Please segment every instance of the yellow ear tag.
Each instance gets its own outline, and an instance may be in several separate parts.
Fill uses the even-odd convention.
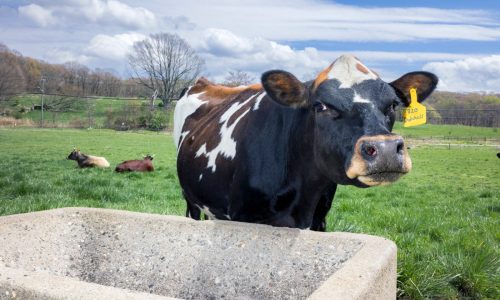
[[[410,104],[407,108],[403,109],[403,127],[409,127],[421,125],[426,123],[426,107],[417,101],[417,92],[415,88],[410,88],[410,96],[411,100]]]

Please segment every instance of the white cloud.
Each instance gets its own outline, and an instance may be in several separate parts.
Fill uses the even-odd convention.
[[[114,60],[125,60],[127,54],[131,49],[132,45],[136,42],[142,40],[146,38],[146,36],[142,34],[138,33],[125,33],[111,36],[102,34],[97,35],[91,39],[89,46],[85,47],[85,52],[94,56]]]
[[[49,61],[53,63],[61,63],[72,62],[74,61],[82,64],[86,64],[90,61],[90,57],[81,54],[77,54],[71,50],[59,48],[53,48],[51,49],[45,53],[43,59]]]
[[[440,62],[432,62],[425,65],[423,69],[435,73],[440,79],[438,88],[442,90],[455,91],[489,91],[500,92],[500,55],[491,55],[491,56],[475,58],[468,58],[460,60]]]
[[[56,20],[52,14],[52,11],[35,4],[29,4],[31,5],[23,6],[19,7],[19,14],[30,19],[42,27],[46,27],[52,25],[56,23]]]
[[[35,4],[19,7],[20,14],[28,17],[34,20],[41,26],[53,25],[57,23],[62,24],[77,24],[88,25],[84,23],[86,22],[101,24],[112,24],[129,28],[142,29],[155,28],[159,23],[154,13],[147,9],[139,6],[134,7],[116,0],[75,0],[73,1],[45,1],[45,7]]]
[[[142,7],[131,7],[118,1],[111,0],[106,2],[106,7],[107,11],[111,17],[115,19],[115,21],[122,22],[123,24],[140,28],[150,28],[154,26],[157,21],[155,15],[150,11]],[[102,14],[105,15],[106,13]]]
[[[316,48],[306,48],[303,50],[294,50],[290,46],[271,41],[261,38],[249,38],[238,36],[231,31],[211,28],[199,33],[195,33],[188,39],[190,43],[200,54],[206,61],[208,70],[213,80],[222,80],[227,73],[232,70],[243,70],[249,73],[256,78],[260,78],[261,73],[267,70],[279,68],[287,70],[300,77],[310,73],[315,70],[320,70],[326,67],[330,62],[320,56]]]
[[[386,41],[433,40],[466,40],[491,41],[500,39],[500,23],[494,12],[482,10],[461,10],[409,7],[365,7],[339,4],[325,1],[297,0],[288,1],[278,0],[270,2],[266,0],[255,0],[244,4],[238,1],[213,0],[209,5],[200,5],[199,1],[191,0],[171,1],[147,1],[150,8],[162,6],[169,7],[168,14],[173,15],[186,15],[201,28],[219,28],[233,31],[238,34],[249,36],[260,36],[272,40],[318,40],[341,41]]]
[[[470,54],[458,53],[436,52],[411,52],[413,51],[405,52],[382,51],[353,50],[349,52],[354,54],[364,61],[383,62],[387,62],[396,61],[409,63],[450,60],[464,59],[472,57],[484,57],[484,54]],[[345,51],[319,51],[324,56],[336,57],[345,53]]]
[[[222,80],[229,70],[244,70],[257,79],[265,71],[272,69],[283,69],[291,72],[304,81],[313,79],[319,71],[326,67],[338,57],[344,54],[349,53],[356,55],[369,67],[374,68],[385,80],[393,80],[402,75],[384,68],[387,64],[411,65],[407,67],[414,68],[417,63],[419,69],[425,62],[458,60],[462,60],[474,57],[480,59],[484,58],[485,54],[472,54],[437,52],[404,52],[353,50],[347,51],[323,51],[310,47],[300,50],[294,49],[287,45],[261,38],[249,38],[237,35],[231,31],[211,28],[201,32],[194,32],[189,35],[188,41],[200,54],[207,61],[207,69],[210,73],[211,78],[215,80]],[[414,71],[418,69],[410,69],[403,72]]]

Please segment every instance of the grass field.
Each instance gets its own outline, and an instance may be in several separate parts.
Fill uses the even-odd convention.
[[[410,149],[414,167],[411,173],[392,186],[363,189],[343,186],[339,188],[331,211],[328,217],[328,230],[357,232],[383,236],[395,241],[398,246],[398,285],[400,299],[500,299],[500,276],[500,163],[494,147],[452,147],[420,146]],[[0,129],[0,214],[5,215],[59,207],[76,206],[102,207],[165,214],[184,215],[185,209],[177,179],[175,165],[176,155],[171,136],[165,133],[139,132],[117,132],[108,130],[32,129]],[[78,169],[75,162],[65,159],[74,146],[78,147],[85,153],[105,156],[113,166],[125,159],[139,158],[143,154],[155,154],[155,172],[147,174],[116,174],[110,169]],[[455,129],[428,125],[417,130],[396,128],[400,132],[435,134]],[[461,128],[459,136],[474,136],[476,128]],[[490,137],[498,139],[499,133],[491,129]]]

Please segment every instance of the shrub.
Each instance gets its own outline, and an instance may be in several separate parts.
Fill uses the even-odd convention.
[[[151,117],[149,121],[149,129],[154,130],[161,130],[166,128],[167,124],[167,117],[166,113],[162,110],[158,110],[156,111],[155,111],[150,115]]]

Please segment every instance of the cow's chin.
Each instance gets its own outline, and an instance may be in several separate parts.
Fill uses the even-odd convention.
[[[359,175],[356,179],[363,184],[367,186],[377,186],[388,185],[396,181],[402,176],[407,173],[405,172],[382,172],[380,173],[376,173],[364,175]]]

